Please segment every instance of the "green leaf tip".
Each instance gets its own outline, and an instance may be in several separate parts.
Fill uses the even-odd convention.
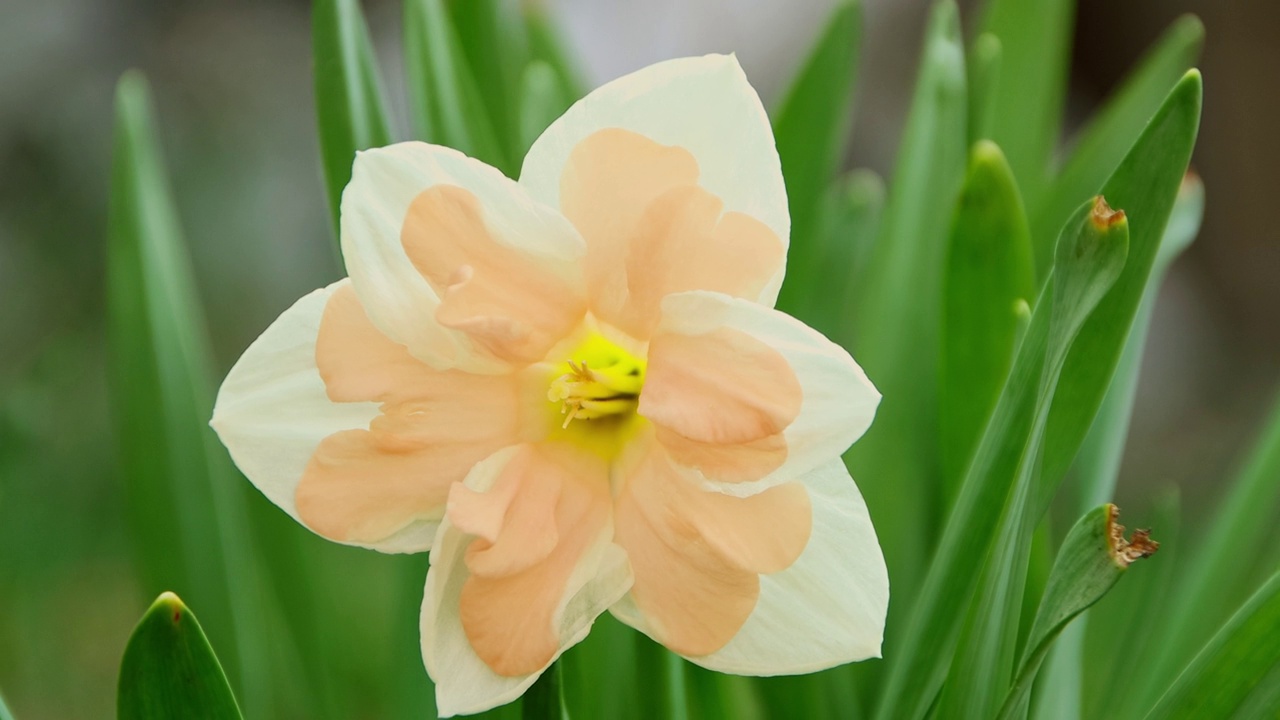
[[[242,716],[219,662],[195,616],[176,594],[165,591],[155,600],[134,629],[122,658],[118,685],[117,716],[119,720],[166,720],[170,718],[187,718],[195,720],[241,720]]]

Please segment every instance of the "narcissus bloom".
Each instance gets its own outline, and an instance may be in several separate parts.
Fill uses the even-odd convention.
[[[872,421],[880,396],[850,356],[818,333],[772,308],[783,277],[790,222],[780,165],[766,114],[734,57],[711,56],[660,63],[603,86],[572,107],[531,147],[518,182],[449,148],[409,142],[358,154],[341,206],[341,243],[350,277],[300,299],[245,352],[220,390],[213,423],[240,468],[271,500],[310,529],[335,541],[390,552],[432,551],[421,617],[422,650],[442,714],[472,713],[515,699],[606,610],[699,665],[733,674],[799,674],[878,655],[888,599],[886,568],[865,504],[839,456]]]

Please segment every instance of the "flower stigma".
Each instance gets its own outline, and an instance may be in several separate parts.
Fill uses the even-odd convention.
[[[613,417],[618,418],[632,415],[637,408],[645,372],[645,363],[597,333],[592,333],[584,341],[558,369],[563,371],[551,381],[547,394],[548,401],[560,404],[560,413],[565,416],[561,428],[566,430],[574,420],[590,421]]]

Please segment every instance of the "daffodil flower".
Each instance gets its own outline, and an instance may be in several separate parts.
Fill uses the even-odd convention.
[[[752,675],[803,673],[878,655],[888,599],[886,568],[865,504],[839,456],[871,423],[880,396],[849,354],[773,306],[782,281],[790,224],[780,164],[766,113],[733,56],[665,61],[605,85],[571,107],[531,147],[518,182],[452,149],[412,141],[358,154],[341,205],[341,242],[350,277],[300,299],[247,350],[220,388],[213,424],[240,468],[267,497],[307,527],[334,541],[390,552],[432,551],[421,617],[422,650],[442,715],[477,712],[515,699],[606,610],[689,660],[713,670]]]

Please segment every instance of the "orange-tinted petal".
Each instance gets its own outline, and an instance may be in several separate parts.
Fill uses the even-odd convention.
[[[495,228],[476,194],[456,185],[436,185],[421,192],[409,206],[402,232],[402,242],[409,259],[442,298],[435,317],[444,326],[463,331],[495,357],[511,363],[526,364],[542,360],[549,349],[571,331],[586,310],[580,278],[568,272],[560,257],[546,263],[527,247],[519,249],[499,240],[504,235],[537,229],[511,227]]]
[[[326,437],[317,447],[294,493],[299,518],[316,532],[343,542],[372,543],[384,539],[416,519],[441,517],[450,485],[463,479],[474,464],[501,448],[516,443],[518,378],[514,375],[478,375],[457,371],[437,371],[411,357],[406,349],[383,336],[370,322],[350,286],[340,287],[330,296],[321,319],[316,345],[316,364],[330,399],[339,402],[372,401],[382,403],[382,412],[366,429],[349,430]]]
[[[454,492],[467,499],[451,506],[450,517],[460,528],[472,526],[485,497],[502,507],[502,521],[491,538],[477,537],[466,550],[466,565],[470,574],[462,588],[459,607],[462,626],[473,650],[493,671],[502,676],[518,676],[536,672],[547,665],[562,646],[561,619],[569,594],[572,576],[585,554],[609,532],[610,514],[607,465],[598,457],[565,444],[523,445],[503,469],[491,488],[482,495],[466,488]]]
[[[697,468],[711,479],[727,482],[755,481],[777,469],[787,458],[787,445],[782,433],[798,416],[803,400],[802,389],[785,357],[777,350],[739,330],[721,326],[697,336],[663,331],[654,336],[649,349],[647,379],[640,398],[639,412],[657,425],[659,438],[679,463]]]
[[[803,552],[811,529],[811,509],[805,488],[793,483],[780,485],[743,499],[700,488],[696,478],[675,466],[660,445],[651,443],[625,472],[622,490],[616,504],[616,537],[629,556],[635,579],[630,595],[656,639],[679,654],[698,656],[718,651],[738,632],[756,605],[760,585],[759,574],[777,572],[789,566]]]
[[[670,293],[695,289],[714,290],[756,300],[778,273],[786,256],[784,242],[763,223],[740,212],[724,212],[724,205],[715,195],[697,185],[699,169],[691,154],[682,148],[665,146],[632,131],[608,127],[585,137],[573,150],[564,168],[560,191],[561,208],[587,241],[587,278],[593,309],[599,316],[638,337],[646,337],[656,323],[661,298]]]

